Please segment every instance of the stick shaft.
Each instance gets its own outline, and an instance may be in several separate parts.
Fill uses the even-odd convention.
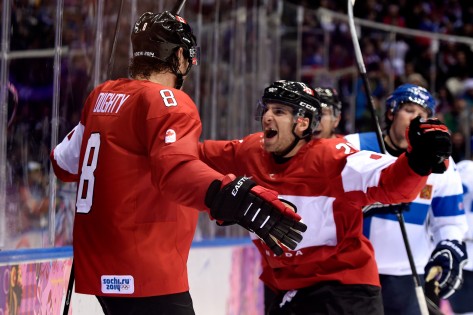
[[[422,286],[421,287],[420,285],[415,287],[415,290],[418,302],[419,302],[419,307],[422,315],[429,315],[429,312],[426,301]]]
[[[170,12],[175,15],[179,14],[179,13],[183,7],[186,1],[187,0],[181,0],[177,1],[175,5]]]
[[[72,292],[74,281],[74,261],[72,261],[71,269],[69,278],[68,285],[66,293],[65,302],[63,310],[63,315],[68,315],[69,311],[70,304],[72,296]]]
[[[372,97],[372,94],[367,74],[362,55],[360,45],[359,47],[358,39],[354,22],[353,12],[353,8],[350,0],[348,0],[349,26],[355,52],[355,56],[358,67],[363,83],[363,85],[368,102],[371,115],[373,122],[373,126],[375,129],[378,142],[380,147],[381,153],[386,153],[386,150],[384,142],[382,138],[382,133]]]
[[[114,61],[115,57],[116,46],[119,30],[120,32],[120,21],[122,13],[123,5],[123,0],[121,0],[117,17],[114,33],[111,51],[110,50],[110,55],[109,59],[108,68],[107,75],[108,73],[108,79],[111,79],[112,74],[113,70]]]

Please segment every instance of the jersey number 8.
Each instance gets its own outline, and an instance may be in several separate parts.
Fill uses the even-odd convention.
[[[87,213],[90,211],[92,204],[92,199],[95,179],[94,172],[97,166],[97,163],[100,146],[100,133],[92,133],[89,138],[82,166],[80,180],[78,188],[76,205],[78,213]]]

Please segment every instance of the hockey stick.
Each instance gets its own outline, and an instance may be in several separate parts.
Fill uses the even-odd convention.
[[[108,72],[107,70],[108,75],[108,79],[112,79],[111,78],[115,56],[116,45],[119,31],[120,29],[120,19],[122,14],[123,4],[123,0],[121,0],[115,26],[114,34],[113,38],[112,47],[110,53],[109,61],[108,66]]]
[[[382,138],[382,134],[379,122],[377,117],[370,87],[363,59],[361,52],[355,27],[353,12],[353,7],[356,0],[348,0],[348,17],[350,32],[355,52],[355,56],[360,74],[362,78],[363,84],[368,101],[371,114],[375,126],[377,139],[380,147],[381,153],[386,153],[386,149]],[[404,217],[401,211],[396,210],[395,212],[400,226],[401,232],[413,278],[416,294],[420,309],[422,315],[429,315],[429,311],[434,314],[442,314],[437,305],[429,299],[425,297],[423,289],[421,285],[420,279],[417,273],[405,226]]]
[[[170,12],[175,15],[178,15],[180,11],[183,7],[186,1],[187,0],[180,0],[176,2],[176,3]]]
[[[72,291],[74,283],[74,261],[72,261],[71,269],[66,294],[65,302],[63,311],[63,315],[68,315],[71,299],[72,295]]]

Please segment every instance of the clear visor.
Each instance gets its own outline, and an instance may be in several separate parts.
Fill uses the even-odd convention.
[[[263,116],[268,109],[266,104],[261,100],[260,99],[257,103],[256,109],[255,112],[254,117],[256,121],[261,121],[263,117]]]
[[[293,108],[295,117],[297,113],[295,109],[298,103],[301,98],[301,95],[278,86],[271,86],[266,88],[262,99],[258,102],[255,117],[256,120],[260,121],[265,112],[268,110],[266,103],[275,103],[285,105]]]
[[[301,98],[301,95],[297,93],[293,92],[281,87],[276,87],[272,86],[272,87],[266,89],[265,93],[264,98],[273,99],[280,102],[285,103],[289,103],[289,105],[294,104]]]
[[[254,116],[255,120],[261,122],[264,115],[268,110],[268,106],[267,105],[263,100],[258,100]],[[293,113],[294,123],[296,123],[298,118],[300,117],[304,117],[305,110],[304,109],[300,109],[297,111],[293,109]],[[275,102],[273,103],[279,104],[293,108],[292,106],[279,102]]]

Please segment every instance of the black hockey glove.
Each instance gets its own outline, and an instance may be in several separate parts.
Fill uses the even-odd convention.
[[[447,127],[436,118],[430,118],[426,120],[421,120],[420,115],[412,120],[406,131],[406,137],[409,143],[407,151],[408,162],[411,168],[419,175],[425,176],[431,173],[443,173],[448,168],[449,158],[452,152],[452,145],[449,131]]]
[[[214,219],[224,221],[224,223],[234,222],[254,233],[259,236],[276,255],[281,255],[283,251],[282,245],[294,250],[302,238],[301,232],[305,232],[307,227],[304,223],[300,222],[301,217],[293,210],[278,199],[278,193],[258,185],[253,181],[246,177],[240,177],[233,180],[227,176],[223,182],[216,180],[210,185],[205,198],[205,203],[210,209],[210,214]]]
[[[429,261],[425,267],[425,273],[424,275],[426,282],[431,281],[438,281],[439,293],[440,298],[445,299],[452,295],[457,290],[461,287],[463,280],[462,270],[468,259],[466,249],[465,243],[454,240],[444,240],[440,242],[432,253]]]

